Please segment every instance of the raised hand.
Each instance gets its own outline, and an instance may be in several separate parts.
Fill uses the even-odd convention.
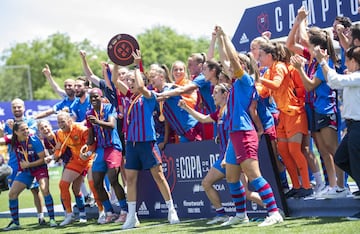
[[[49,64],[45,64],[45,66],[42,70],[42,73],[46,76],[44,77],[49,78],[51,75],[51,71],[48,65]]]
[[[132,56],[134,57],[134,63],[137,65],[139,65],[141,61],[141,54],[140,50],[136,49],[138,50],[132,52]]]

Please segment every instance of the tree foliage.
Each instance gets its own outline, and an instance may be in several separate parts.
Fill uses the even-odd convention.
[[[30,97],[29,92],[32,90],[34,100],[51,99],[60,99],[52,90],[46,79],[42,73],[45,64],[49,65],[53,76],[61,88],[64,80],[68,78],[75,78],[83,73],[79,50],[86,50],[89,64],[95,74],[101,77],[101,61],[109,61],[106,51],[98,46],[92,45],[91,41],[86,39],[80,42],[72,42],[68,34],[56,33],[44,40],[36,39],[28,43],[19,43],[4,52],[1,58],[6,66],[0,67],[0,101],[9,101],[16,97],[26,100]],[[196,52],[206,52],[210,41],[204,38],[194,39],[184,35],[179,35],[169,27],[157,26],[137,36],[142,54],[145,67],[153,63],[165,64],[170,67],[172,63],[178,60],[186,62],[190,54]],[[29,65],[31,78],[31,89],[29,87],[27,67]]]

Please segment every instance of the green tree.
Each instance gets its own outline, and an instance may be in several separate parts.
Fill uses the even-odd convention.
[[[49,99],[60,99],[52,90],[46,79],[42,73],[45,64],[49,65],[53,76],[56,82],[62,87],[64,80],[68,78],[75,78],[83,73],[79,50],[83,50],[87,51],[88,62],[94,73],[100,77],[102,76],[101,65],[101,61],[109,61],[106,49],[101,48],[92,44],[91,41],[86,39],[80,42],[72,42],[68,34],[56,33],[44,40],[36,39],[27,43],[18,43],[13,47],[5,51],[1,58],[5,65],[4,69],[0,69],[0,101],[9,101],[16,97],[26,100],[29,98],[29,88],[26,69],[5,69],[6,67],[19,66],[29,66],[30,70],[33,95],[34,100]],[[206,52],[210,43],[206,38],[192,39],[188,36],[184,35],[178,35],[173,29],[163,26],[157,26],[142,33],[137,36],[144,61],[146,67],[153,63],[164,63],[170,67],[174,61],[179,60],[186,62],[188,57],[195,52]]]
[[[178,60],[182,61],[186,63],[188,58],[192,53],[199,52],[207,52],[209,45],[209,40],[204,38],[200,38],[195,40],[190,38],[189,36],[176,34],[178,33],[169,27],[165,26],[157,26],[147,30],[143,33],[137,36],[142,54],[142,56],[145,66],[148,66],[153,63],[166,64],[170,68],[172,63]]]

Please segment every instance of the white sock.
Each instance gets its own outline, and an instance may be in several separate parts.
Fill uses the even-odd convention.
[[[322,184],[323,182],[321,174],[321,172],[316,172],[314,173],[313,174],[313,175],[315,179],[316,184],[319,185],[317,184]]]
[[[166,205],[169,211],[170,210],[174,209],[174,207],[173,200],[171,199],[167,201],[166,200]]]
[[[38,213],[38,218],[40,219],[44,219],[44,213]]]
[[[128,204],[128,215],[131,216],[135,216],[136,210],[136,201],[132,202],[127,202]]]

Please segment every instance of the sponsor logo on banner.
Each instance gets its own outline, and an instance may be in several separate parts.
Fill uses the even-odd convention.
[[[154,206],[154,210],[156,211],[160,211],[162,213],[166,213],[166,214],[168,213],[168,209],[166,203],[156,202],[155,202]],[[178,207],[176,206],[178,205],[174,204],[175,209]]]
[[[186,207],[187,207],[187,212],[190,214],[200,214],[201,212],[201,208],[199,207],[204,207],[204,202],[203,200],[197,201],[188,201],[184,200],[183,202],[183,206]]]
[[[252,201],[251,202],[252,211],[253,209],[254,211],[258,209],[258,204],[256,202]]]
[[[176,182],[176,174],[174,161],[173,157],[169,156],[166,156],[163,152],[162,157],[162,165],[164,174],[168,182],[170,189],[171,193],[172,192],[175,186]]]
[[[274,1],[272,2],[256,6],[245,10],[234,34],[232,40],[237,50],[242,52],[249,51],[250,47],[250,42],[255,38],[259,36],[266,31],[271,31],[272,35],[270,36],[274,39],[287,36],[295,21],[298,9],[303,5],[309,12],[307,22],[310,26],[314,25],[323,28],[331,27],[336,16],[347,16],[354,22],[359,21],[358,9],[359,5],[359,0],[330,0],[305,0],[299,1],[292,0]],[[243,40],[245,33],[248,41]]]
[[[194,184],[193,189],[193,193],[204,192],[204,189],[201,184]]]
[[[236,212],[236,208],[233,202],[231,201],[227,201],[229,202],[223,202],[221,203],[224,208],[225,212],[228,213]]]
[[[225,185],[223,184],[214,184],[213,187],[216,191],[225,191],[226,189]]]
[[[257,27],[258,31],[260,34],[264,32],[269,30],[269,18],[268,14],[262,13],[257,17]]]
[[[144,201],[143,201],[140,206],[138,210],[138,214],[141,215],[149,215],[150,212],[149,211],[147,208],[147,207]]]
[[[176,209],[179,217],[188,218],[197,218],[212,217],[216,214],[201,184],[202,181],[211,167],[217,160],[220,157],[219,148],[213,141],[203,141],[199,142],[194,142],[174,144],[168,144],[162,155],[164,173],[172,191],[173,203],[178,205]],[[140,208],[138,214],[148,218],[167,218],[167,208],[159,191],[149,171],[141,171],[139,174],[139,189],[137,202]],[[283,209],[283,204],[279,201],[277,183],[273,180],[274,176],[270,161],[270,157],[266,141],[260,141],[259,146],[259,155],[260,165],[267,165],[261,168],[265,178],[271,183],[274,194],[277,198],[279,208]],[[225,179],[216,183],[213,187],[219,194],[225,211],[231,215],[236,212]],[[256,213],[257,217],[265,217],[268,211],[259,205],[254,212],[250,202],[247,202],[248,217],[252,217],[252,213]]]
[[[176,158],[175,162],[176,170],[176,175],[178,180],[194,181],[198,181],[202,179],[207,173],[213,164],[218,158],[219,157],[219,153],[212,153],[205,157],[200,157],[200,155],[191,155],[181,156],[177,158]],[[196,191],[194,188],[194,192]]]
[[[241,44],[249,42],[249,40],[246,34],[247,33],[243,33],[240,39],[239,43]]]
[[[5,109],[1,108],[0,109],[0,116],[5,116]]]

